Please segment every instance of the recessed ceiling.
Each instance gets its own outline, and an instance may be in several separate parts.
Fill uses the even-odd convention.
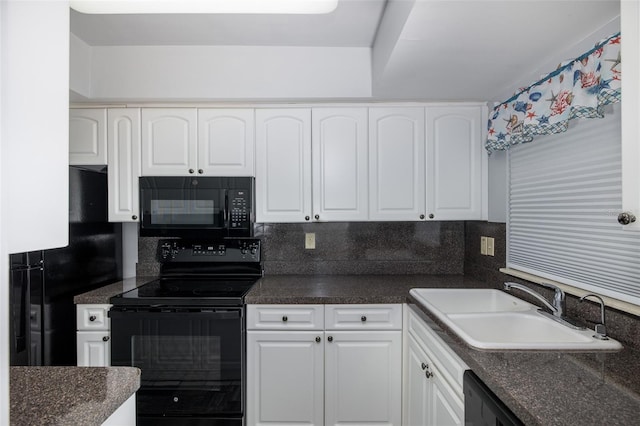
[[[328,14],[308,15],[296,14],[292,15],[278,14],[251,15],[233,14],[137,14],[123,15],[83,14],[71,9],[71,32],[90,46],[181,45],[211,45],[290,46],[363,47],[372,46],[385,4],[385,0],[341,0],[334,11]]]

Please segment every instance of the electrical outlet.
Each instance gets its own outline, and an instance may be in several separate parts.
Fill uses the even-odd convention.
[[[305,249],[315,249],[316,247],[315,237],[315,233],[305,233]]]
[[[495,241],[493,237],[487,237],[486,240],[487,244],[486,245],[486,254],[489,256],[494,256],[495,246]]]
[[[481,244],[480,251],[481,255],[487,255],[487,237],[483,236],[481,236]]]

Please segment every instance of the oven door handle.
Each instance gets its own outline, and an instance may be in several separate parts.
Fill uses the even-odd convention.
[[[155,318],[159,315],[170,315],[174,317],[182,317],[205,316],[210,319],[227,320],[242,318],[242,309],[219,309],[197,308],[186,308],[163,306],[152,306],[154,307],[136,308],[111,308],[107,316],[114,319],[123,318],[130,318],[133,316],[140,318],[146,317]]]

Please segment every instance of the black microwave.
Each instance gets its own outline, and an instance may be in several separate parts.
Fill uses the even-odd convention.
[[[166,177],[140,177],[140,236],[197,238],[208,237],[248,237],[253,236],[254,212],[254,177]]]

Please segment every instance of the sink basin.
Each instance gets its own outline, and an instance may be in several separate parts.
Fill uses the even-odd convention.
[[[480,349],[495,350],[579,350],[584,351],[611,350],[619,350],[623,347],[617,340],[600,340],[593,337],[594,330],[576,330],[539,314],[538,307],[499,290],[491,289],[411,289],[410,294],[421,304],[430,311],[470,346]]]

